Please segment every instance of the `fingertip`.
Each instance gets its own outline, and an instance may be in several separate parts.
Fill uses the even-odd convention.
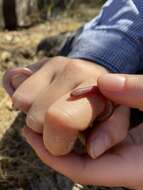
[[[78,132],[78,131],[67,127],[67,125],[58,119],[55,118],[55,115],[51,114],[49,111],[47,115],[46,113],[45,122],[43,133],[43,141],[46,148],[52,155],[56,156],[60,156],[68,154],[72,149],[77,138]]]
[[[104,75],[99,77],[98,80],[98,85],[101,91],[102,90],[109,92],[119,92],[124,89],[125,85],[126,78],[124,77],[126,76],[115,74],[106,74]]]
[[[111,148],[124,140],[127,135],[129,127],[129,120],[130,112],[128,108],[123,106],[118,106],[114,111],[113,115],[107,120],[97,126],[96,127],[90,134],[87,140],[87,147],[89,155],[94,159],[95,159],[100,156],[104,153]]]
[[[111,147],[111,142],[109,137],[107,136],[105,135],[107,134],[99,134],[99,136],[96,136],[93,140],[93,138],[89,140],[87,147],[88,152],[91,158],[94,159],[98,158],[99,157],[107,150]]]

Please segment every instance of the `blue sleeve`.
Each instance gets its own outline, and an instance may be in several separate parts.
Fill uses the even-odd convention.
[[[69,57],[76,58],[86,59],[99,64],[105,67],[113,72],[130,73],[135,73],[143,68],[143,0],[108,0],[103,7],[98,17],[95,18],[84,26],[82,33],[76,37],[73,43],[71,52],[69,53]]]

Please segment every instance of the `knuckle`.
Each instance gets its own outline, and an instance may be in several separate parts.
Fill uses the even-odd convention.
[[[64,57],[60,56],[55,56],[57,57],[52,58],[51,62],[54,64],[66,65],[64,64],[66,64],[68,59]]]
[[[49,108],[45,116],[46,122],[49,122],[55,125],[61,125],[63,127],[68,127],[69,124],[71,124],[72,119],[70,115],[66,112],[65,111],[55,107],[50,107],[52,108]]]
[[[71,60],[68,62],[69,63],[65,65],[64,72],[66,73],[70,73],[68,72],[72,73],[77,74],[75,73],[80,74],[78,73],[83,71],[83,69],[82,64],[74,60]]]
[[[29,110],[32,103],[29,99],[17,93],[18,94],[16,94],[12,97],[12,101],[15,108],[21,110],[19,111],[28,112],[28,110]]]
[[[26,125],[31,128],[34,124],[35,122],[35,121],[32,116],[28,114],[26,118]]]
[[[26,125],[34,131],[40,133],[42,133],[43,129],[42,124],[40,120],[41,119],[37,119],[39,118],[35,116],[31,113],[27,115],[26,120]]]
[[[53,58],[52,59],[52,60],[61,62],[62,61],[64,60],[62,59],[67,59],[61,56],[57,56]]]

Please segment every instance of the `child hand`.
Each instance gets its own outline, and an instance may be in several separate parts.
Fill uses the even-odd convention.
[[[17,90],[12,97],[13,102],[15,107],[27,113],[27,117],[26,122],[28,127],[39,133],[43,133],[43,141],[46,147],[52,154],[57,155],[62,155],[66,154],[71,151],[79,133],[79,131],[83,131],[88,128],[91,123],[98,117],[101,115],[105,108],[105,102],[103,97],[98,94],[94,94],[90,97],[84,97],[76,99],[71,98],[71,91],[76,88],[79,88],[89,86],[93,84],[96,86],[97,78],[107,72],[103,67],[92,63],[88,61],[78,60],[61,57],[55,57],[45,64],[34,74],[21,84]],[[122,129],[124,125],[118,127],[116,131],[107,126],[106,132],[113,131],[114,135],[117,140],[112,143],[111,140],[110,146],[106,146],[105,149],[109,148],[124,138],[127,132],[129,127],[125,127],[124,132],[125,130],[124,136],[117,132]],[[88,142],[88,151],[90,155],[94,158],[106,150],[98,151],[97,155],[93,155],[90,150],[91,144],[92,144],[90,139]],[[98,134],[102,133],[102,128],[106,128],[101,126],[98,130]],[[124,117],[129,115],[125,108]],[[101,149],[99,148],[97,143],[97,149]],[[96,132],[96,129],[93,130]]]

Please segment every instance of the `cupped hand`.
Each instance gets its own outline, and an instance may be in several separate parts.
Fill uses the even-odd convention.
[[[44,163],[70,178],[74,181],[84,184],[89,184],[103,186],[108,186],[112,187],[121,186],[141,190],[143,189],[143,182],[142,178],[143,174],[143,124],[140,125],[129,131],[128,135],[124,141],[113,148],[95,160],[92,159],[86,156],[79,156],[74,153],[72,153],[66,156],[58,157],[53,157],[45,148],[41,136],[35,133],[28,128],[23,129],[23,134],[26,138],[29,143]],[[136,75],[125,75],[107,74],[98,78],[98,85],[100,89],[104,95],[117,103],[120,103],[143,110],[143,93],[142,76]],[[114,116],[115,112],[119,113],[118,112],[121,107],[117,107],[112,117]],[[105,127],[108,121],[109,120],[105,121]]]
[[[100,157],[94,160],[86,156],[80,156],[74,153],[72,153],[66,156],[59,157],[55,157],[50,154],[44,146],[42,137],[28,128],[23,129],[23,134],[27,141],[32,147],[35,151],[41,160],[47,165],[71,179],[75,182],[82,184],[94,185],[99,186],[117,187],[121,186],[133,189],[143,190],[143,179],[142,181],[143,172],[143,123],[129,132],[127,138],[120,144],[104,154]]]

